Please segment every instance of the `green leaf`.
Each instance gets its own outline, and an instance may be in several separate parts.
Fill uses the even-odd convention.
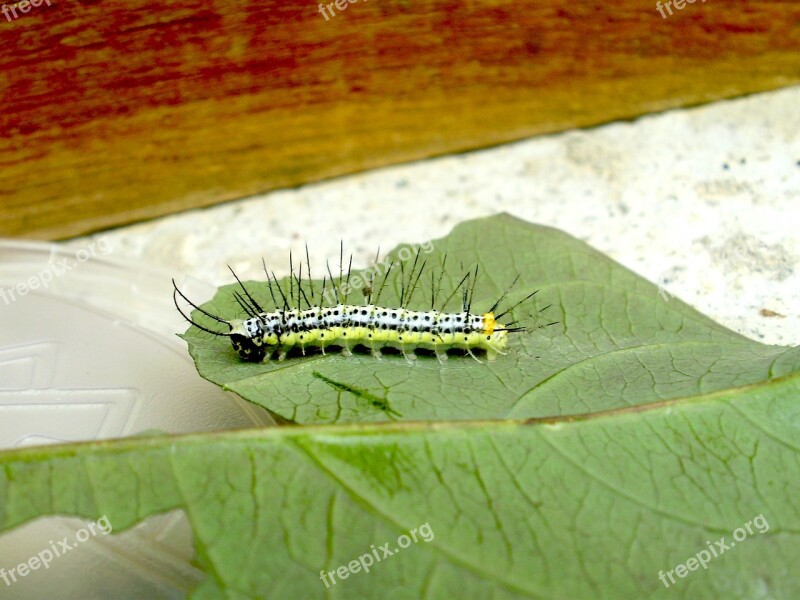
[[[800,582],[795,573],[800,554],[799,373],[729,391],[581,416],[536,421],[409,423],[280,428],[178,437],[139,438],[0,453],[0,524],[4,530],[44,514],[75,514],[94,519],[107,516],[116,533],[150,515],[176,508],[185,510],[193,529],[197,563],[207,576],[192,596],[196,598],[471,598],[545,598],[794,599],[800,596]],[[420,540],[326,589],[319,571],[332,571],[389,542],[389,551],[398,548],[398,537],[428,524],[434,539]],[[658,578],[722,539],[728,550],[666,587]]]
[[[411,367],[402,357],[312,356],[263,365],[241,364],[224,342],[193,330],[185,334],[201,371],[290,421],[314,425],[184,436],[159,435],[0,452],[0,532],[45,515],[106,516],[117,534],[148,517],[176,509],[184,510],[193,531],[196,563],[205,575],[193,598],[545,598],[794,599],[800,597],[800,581],[795,574],[800,555],[800,350],[760,345],[729,331],[574,239],[556,231],[501,216],[462,225],[436,246],[428,261],[446,251],[452,264],[478,262],[484,275],[474,295],[477,306],[488,307],[518,273],[515,299],[538,287],[537,305],[514,316],[533,327],[540,308],[553,303],[545,317],[560,324],[516,337],[509,354],[490,364],[453,356],[445,365],[423,356]],[[387,544],[394,554],[326,588],[319,571],[335,571]],[[231,318],[236,311],[225,288],[207,308]],[[399,548],[400,537],[425,528],[434,536]],[[728,548],[715,558],[710,553],[719,541]],[[695,562],[702,552],[710,555],[703,569]],[[385,298],[397,300],[396,288]]]
[[[523,222],[506,214],[461,224],[449,236],[435,242],[435,251],[419,254],[438,280],[443,257],[447,255],[442,297],[454,289],[465,270],[478,264],[480,272],[473,303],[474,313],[488,309],[516,277],[520,276],[509,297],[512,304],[538,289],[535,299],[522,305],[512,313],[530,331],[512,335],[508,354],[481,365],[468,356],[455,356],[442,365],[432,356],[420,356],[412,366],[400,355],[386,355],[380,362],[367,353],[346,357],[337,351],[257,364],[239,361],[226,338],[215,338],[193,327],[184,335],[201,376],[266,408],[280,420],[299,424],[543,417],[596,412],[689,396],[759,382],[800,368],[800,353],[787,348],[760,344],[726,329],[580,241],[556,230]],[[243,316],[232,295],[237,286],[223,287],[203,309],[229,319]],[[392,271],[381,303],[397,306],[401,276],[398,268]],[[430,309],[431,281],[427,273],[420,281],[413,308]],[[265,282],[247,282],[246,286],[266,310],[274,308]],[[211,326],[215,325],[196,311],[192,317]],[[405,261],[406,280],[413,258]],[[357,292],[349,300],[360,303],[362,296]],[[398,248],[390,255],[400,262]],[[536,328],[553,320],[557,325]]]

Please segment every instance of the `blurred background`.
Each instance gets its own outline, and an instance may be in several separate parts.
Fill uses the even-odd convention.
[[[194,208],[392,164],[487,147],[540,134],[581,127],[783,87],[800,81],[800,5],[790,1],[699,2],[585,1],[470,1],[340,0],[332,3],[259,1],[194,2],[40,1],[39,7],[24,1],[5,5],[0,20],[0,128],[2,143],[0,236],[62,239]],[[672,155],[662,153],[663,168],[669,171]]]

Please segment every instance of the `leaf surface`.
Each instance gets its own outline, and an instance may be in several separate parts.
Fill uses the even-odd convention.
[[[43,514],[77,514],[91,519],[106,515],[117,532],[153,514],[176,508],[185,510],[193,529],[197,562],[207,576],[193,598],[447,598],[456,594],[470,598],[753,598],[792,599],[800,596],[796,567],[800,554],[799,374],[720,393],[586,415],[527,422],[522,421],[376,424],[271,429],[191,436],[139,438],[0,453],[0,524],[7,529]],[[326,589],[319,572],[334,570],[388,543],[392,555]],[[729,549],[666,589],[658,578],[722,538]],[[398,537],[427,524],[433,538],[398,548]]]
[[[299,426],[185,436],[156,436],[0,452],[0,530],[10,529],[43,515],[107,516],[117,533],[151,516],[178,508],[186,512],[194,537],[196,563],[206,575],[193,598],[548,598],[793,599],[800,597],[796,568],[800,556],[800,349],[765,346],[733,333],[576,240],[559,232],[501,216],[460,225],[425,258],[434,264],[446,251],[449,264],[480,265],[483,274],[474,296],[479,310],[489,306],[516,275],[520,276],[512,301],[537,288],[536,305],[514,314],[532,329],[542,317],[560,324],[515,337],[508,355],[482,365],[467,357],[453,357],[444,365],[424,355],[411,366],[400,356],[312,356],[259,365],[240,363],[225,342],[192,329],[185,336],[201,373]],[[319,571],[333,572],[374,551],[383,559],[327,588]],[[721,541],[728,549],[682,576],[675,569]],[[205,307],[230,319],[237,315],[228,287]],[[402,536],[424,527],[433,535],[400,548]],[[399,282],[390,278],[386,302],[397,301]],[[667,588],[659,577],[662,571],[676,580]],[[453,285],[461,275],[446,272],[445,284]],[[264,298],[267,290],[254,283],[253,292]]]
[[[191,326],[184,336],[201,375],[266,408],[281,419],[299,424],[431,420],[530,418],[596,412],[710,392],[762,381],[800,368],[800,354],[785,347],[767,346],[745,338],[721,326],[575,238],[554,229],[526,223],[506,214],[461,224],[447,237],[435,242],[433,252],[419,252],[427,267],[410,308],[427,310],[446,253],[442,298],[453,290],[466,270],[478,265],[479,271],[472,312],[486,311],[518,275],[508,300],[513,304],[534,290],[539,290],[534,299],[517,307],[512,316],[530,331],[512,335],[508,353],[491,362],[478,363],[469,356],[455,356],[441,365],[433,355],[421,356],[411,365],[398,353],[376,361],[368,352],[346,357],[336,351],[256,364],[239,361],[226,338],[215,338]],[[244,315],[232,297],[237,286],[225,286],[202,308],[230,320]],[[401,276],[399,268],[394,268],[381,299],[383,305],[398,306]],[[266,311],[273,309],[266,282],[249,282],[245,285]],[[407,280],[414,259],[403,260]],[[457,310],[461,296],[457,293],[448,308]],[[208,326],[214,323],[195,312],[194,318]],[[355,292],[349,301],[363,302],[360,292]],[[407,256],[399,247],[389,257]],[[556,326],[539,327],[555,320]]]

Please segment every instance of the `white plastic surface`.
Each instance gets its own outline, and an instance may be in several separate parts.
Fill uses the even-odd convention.
[[[54,245],[0,240],[0,448],[121,437],[154,430],[177,433],[264,426],[273,423],[265,412],[199,377],[184,342],[174,334],[187,328],[172,304],[170,274],[150,271],[104,257],[106,246],[72,252]],[[190,562],[193,555],[191,529],[180,510],[153,517],[120,536],[94,534],[49,565],[13,579],[8,571],[65,538],[73,546],[76,536],[89,523],[69,517],[44,517],[0,536],[0,585],[0,598],[180,598],[203,576]],[[182,278],[178,283],[194,298],[207,299],[213,294],[213,287]]]

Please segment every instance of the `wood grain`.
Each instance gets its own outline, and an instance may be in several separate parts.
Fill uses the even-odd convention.
[[[795,84],[800,80],[800,5],[791,1],[695,2],[663,19],[653,2],[600,2],[428,0],[359,0],[325,20],[313,2],[234,0],[212,2],[52,1],[9,21],[0,15],[0,150],[0,235],[59,238],[374,167],[497,144],[538,134]]]

